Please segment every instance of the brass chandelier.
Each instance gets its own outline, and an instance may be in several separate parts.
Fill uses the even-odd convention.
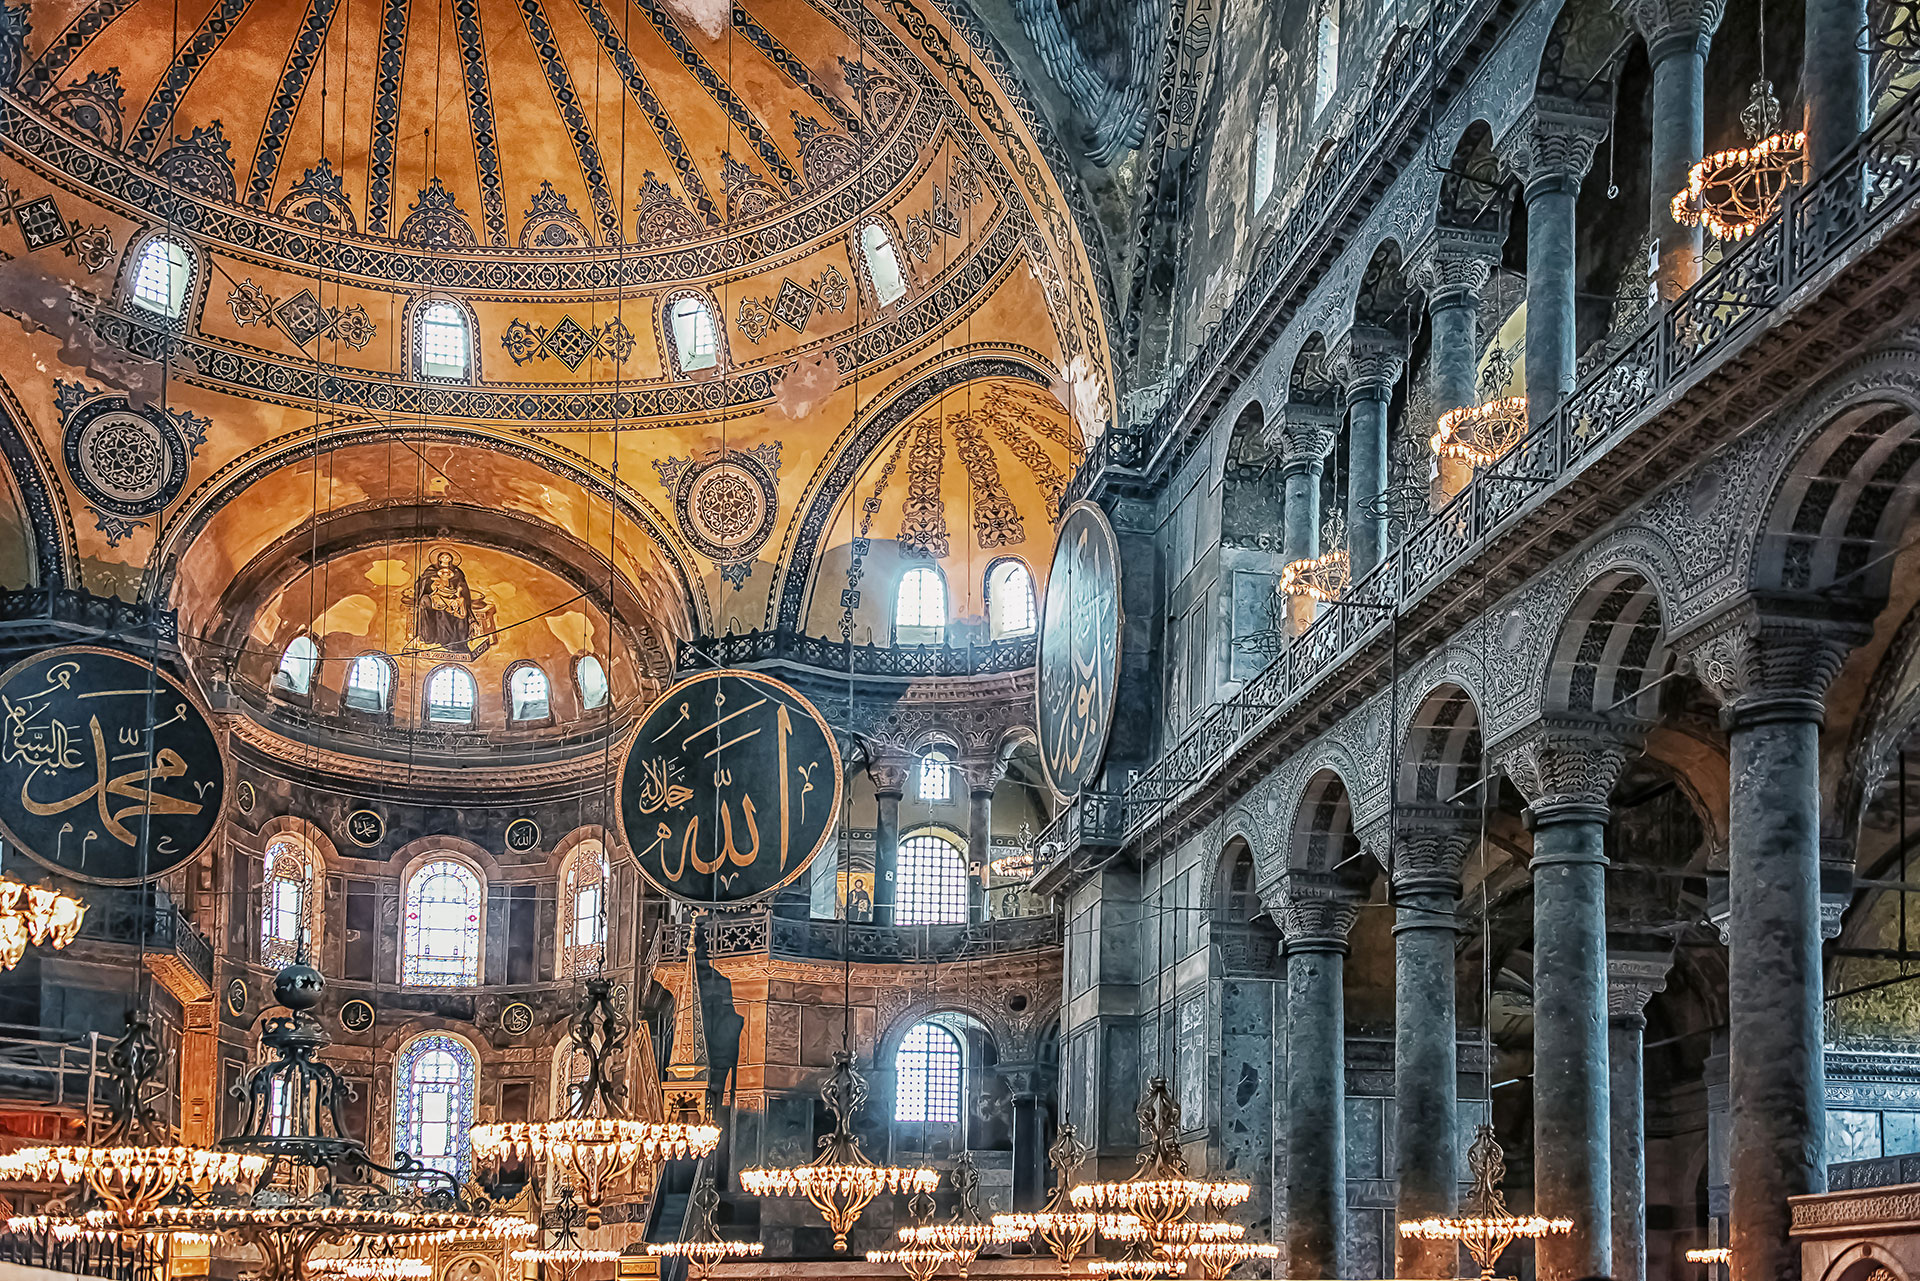
[[[702,1181],[693,1193],[692,1202],[697,1218],[693,1233],[678,1241],[647,1244],[648,1253],[656,1257],[672,1256],[687,1259],[689,1281],[707,1281],[716,1266],[726,1260],[756,1257],[764,1252],[761,1241],[720,1237],[713,1215],[721,1199],[714,1181],[708,1179]]]
[[[1510,396],[1492,400],[1480,405],[1454,409],[1440,417],[1430,441],[1431,450],[1439,457],[1459,459],[1476,468],[1490,465],[1527,435],[1527,400],[1525,396]]]
[[[588,1213],[576,1200],[571,1187],[563,1186],[555,1209],[543,1217],[543,1221],[552,1225],[556,1230],[553,1242],[522,1247],[511,1252],[512,1261],[523,1263],[551,1263],[569,1269],[585,1263],[610,1262],[620,1257],[621,1250],[585,1246],[578,1240],[578,1230],[587,1223]]]
[[[994,1227],[1021,1235],[1035,1234],[1060,1263],[1062,1274],[1071,1272],[1073,1261],[1089,1249],[1097,1233],[1120,1237],[1138,1229],[1141,1221],[1131,1215],[1100,1214],[1073,1210],[1071,1203],[1073,1179],[1089,1152],[1086,1146],[1078,1142],[1074,1126],[1062,1120],[1047,1156],[1057,1175],[1055,1186],[1043,1208],[1037,1212],[997,1214],[991,1219]]]
[[[1087,1184],[1072,1189],[1071,1200],[1076,1209],[1129,1214],[1141,1219],[1148,1242],[1155,1244],[1171,1240],[1175,1225],[1195,1212],[1215,1213],[1246,1201],[1252,1192],[1248,1183],[1196,1178],[1189,1174],[1179,1140],[1180,1110],[1163,1075],[1153,1076],[1136,1112],[1144,1139],[1135,1174],[1128,1180]]]
[[[1458,1241],[1464,1245],[1480,1272],[1481,1281],[1492,1281],[1497,1257],[1514,1241],[1569,1233],[1573,1226],[1571,1219],[1509,1213],[1500,1185],[1505,1173],[1504,1156],[1491,1125],[1481,1125],[1468,1154],[1472,1186],[1468,1201],[1468,1215],[1432,1218],[1399,1224],[1400,1235],[1413,1239]]]
[[[46,887],[26,885],[0,877],[0,970],[10,969],[21,961],[28,945],[51,944],[56,950],[65,948],[77,935],[86,913],[86,905],[79,899]]]

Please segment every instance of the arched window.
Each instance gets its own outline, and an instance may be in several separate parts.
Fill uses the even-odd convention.
[[[397,1063],[395,1090],[397,1105],[395,1148],[463,1183],[468,1176],[471,1162],[469,1131],[474,1119],[476,1088],[476,1062],[471,1048],[458,1038],[437,1033],[419,1036],[404,1049]]]
[[[453,665],[445,665],[434,670],[428,679],[427,718],[430,722],[449,724],[472,724],[475,702],[475,683],[471,674],[464,668]]]
[[[888,231],[878,223],[869,223],[862,229],[860,237],[861,250],[878,303],[882,306],[889,305],[905,295],[906,285],[899,259]]]
[[[901,925],[930,924],[964,924],[968,917],[968,880],[962,852],[949,840],[928,830],[904,838],[899,846],[896,921]]]
[[[309,635],[303,634],[294,637],[287,646],[274,675],[272,684],[275,689],[303,695],[310,692],[319,656],[317,645]]]
[[[379,712],[387,709],[392,686],[393,672],[390,661],[384,655],[366,654],[356,659],[350,667],[342,698],[343,705],[354,709]]]
[[[155,236],[147,241],[140,251],[131,285],[131,300],[141,308],[170,320],[178,320],[184,316],[187,295],[193,272],[193,254],[185,244],[166,236]]]
[[[607,702],[609,690],[605,669],[597,657],[590,654],[581,656],[576,663],[576,678],[583,706],[587,709],[594,709],[602,706]]]
[[[1031,576],[1025,565],[1016,560],[1003,560],[994,566],[988,575],[987,590],[992,638],[1032,634],[1037,625],[1033,586]]]
[[[561,970],[563,977],[588,976],[599,973],[604,966],[607,931],[606,894],[609,872],[603,849],[598,842],[590,842],[574,852],[567,862],[563,878],[564,892]]]
[[[420,311],[417,324],[420,374],[430,378],[467,379],[470,375],[470,342],[467,317],[462,308],[452,301],[442,299],[429,302]]]
[[[695,296],[681,296],[672,303],[670,318],[676,356],[680,369],[688,373],[714,367],[718,360],[718,335],[712,313],[705,301]]]
[[[296,839],[281,837],[270,842],[265,850],[260,923],[260,959],[262,964],[276,970],[297,960],[303,935],[309,935],[313,922],[315,865],[306,848]],[[308,937],[310,956],[318,940]]]
[[[937,567],[921,566],[908,571],[902,578],[898,589],[896,605],[896,640],[900,643],[941,643],[944,639],[944,628],[946,620],[946,594],[943,579]]]
[[[1261,102],[1255,133],[1252,182],[1253,193],[1252,208],[1255,213],[1263,208],[1273,191],[1277,158],[1277,90],[1270,85]]]
[[[1315,51],[1314,114],[1316,118],[1332,102],[1337,86],[1339,67],[1339,18],[1335,0],[1325,0],[1319,14],[1317,25]]]
[[[564,1041],[554,1048],[550,1072],[550,1119],[564,1118],[572,1114],[575,1088],[587,1079],[591,1063],[586,1052]]]
[[[910,1027],[896,1054],[896,1122],[958,1123],[961,1119],[963,1056],[960,1041],[947,1027],[927,1020]]]
[[[424,864],[414,872],[407,886],[403,954],[402,983],[418,986],[472,986],[480,981],[482,885],[479,876],[466,864],[450,859],[440,859]]]
[[[509,677],[510,718],[515,721],[538,720],[548,717],[551,711],[549,683],[545,672],[537,665],[526,663],[513,669]]]
[[[917,791],[920,801],[928,803],[946,803],[952,800],[952,758],[944,748],[932,747],[921,757],[918,769]]]

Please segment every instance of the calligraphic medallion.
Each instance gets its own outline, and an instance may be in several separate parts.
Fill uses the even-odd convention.
[[[509,851],[521,853],[536,849],[540,838],[540,829],[532,819],[520,818],[509,823],[505,835],[505,845]]]
[[[384,820],[378,813],[369,809],[361,809],[352,812],[347,819],[346,830],[349,837],[355,844],[369,849],[379,844],[385,834]]]
[[[622,835],[648,881],[670,897],[697,904],[732,906],[762,897],[793,882],[833,834],[842,788],[839,753],[831,730],[810,701],[783,683],[749,671],[723,670],[701,673],[670,688],[646,713],[622,761],[619,811]]]
[[[226,993],[226,1004],[229,1014],[236,1018],[244,1016],[247,1008],[249,992],[246,983],[241,979],[236,977],[229,981]]]
[[[503,1008],[500,1019],[500,1026],[511,1036],[522,1036],[532,1028],[534,1020],[532,1008],[526,1002],[514,1002]]]
[[[1081,500],[1068,509],[1063,517],[1046,588],[1038,643],[1037,714],[1041,761],[1050,785],[1063,800],[1076,798],[1094,779],[1103,760],[1112,724],[1117,681],[1119,634],[1121,620],[1117,540],[1103,510],[1096,504]]]
[[[76,880],[101,885],[127,885],[155,879],[196,858],[214,837],[227,793],[226,759],[207,717],[186,687],[144,660],[93,646],[51,648],[0,673],[0,836],[38,864]]]
[[[376,1016],[373,1006],[364,999],[353,999],[344,1003],[340,1012],[341,1025],[346,1031],[357,1034],[369,1030],[374,1024]]]

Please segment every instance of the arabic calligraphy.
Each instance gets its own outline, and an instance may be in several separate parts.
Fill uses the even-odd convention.
[[[840,798],[840,764],[832,732],[809,701],[782,683],[750,672],[724,671],[700,674],[668,690],[650,710],[635,733],[622,769],[620,814],[625,836],[648,879],[665,894],[699,904],[735,904],[763,896],[795,880],[830,837]]]
[[[1097,505],[1084,501],[1073,506],[1064,517],[1047,586],[1039,647],[1037,718],[1043,766],[1055,791],[1070,800],[1091,783],[1102,762],[1111,728],[1117,673],[1119,623],[1118,546],[1110,525]]]
[[[107,884],[127,884],[160,876],[196,856],[214,833],[225,794],[224,763],[212,729],[187,692],[171,678],[142,661],[105,649],[76,646],[50,650],[17,664],[0,677],[0,829],[11,843],[43,865],[78,879]]]

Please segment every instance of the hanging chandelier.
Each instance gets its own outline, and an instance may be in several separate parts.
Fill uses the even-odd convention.
[[[571,1089],[569,1115],[553,1121],[492,1123],[473,1126],[470,1137],[475,1154],[496,1160],[524,1159],[569,1177],[566,1182],[581,1189],[586,1228],[598,1228],[607,1185],[643,1166],[650,1172],[666,1160],[703,1157],[716,1149],[720,1132],[717,1126],[694,1123],[644,1121],[628,1117],[621,1103],[622,1087],[612,1078],[612,1064],[626,1045],[626,1029],[612,1002],[610,981],[598,976],[588,979],[572,1035],[572,1050],[587,1056],[587,1077]]]
[[[1097,1233],[1117,1238],[1140,1227],[1140,1220],[1133,1216],[1073,1211],[1070,1198],[1073,1178],[1089,1153],[1086,1146],[1078,1142],[1075,1127],[1063,1120],[1048,1151],[1048,1160],[1058,1175],[1054,1188],[1042,1211],[993,1215],[993,1226],[1020,1235],[1035,1234],[1060,1263],[1063,1274],[1071,1271],[1073,1261],[1087,1251]]]
[[[549,1263],[570,1267],[586,1263],[609,1262],[622,1257],[619,1249],[586,1247],[578,1240],[578,1231],[583,1226],[588,1226],[589,1212],[578,1203],[570,1186],[563,1186],[554,1210],[543,1216],[543,1221],[556,1229],[552,1243],[522,1247],[511,1252],[512,1261],[523,1263]]]
[[[901,1245],[946,1249],[953,1253],[963,1272],[985,1246],[1016,1241],[1026,1233],[982,1219],[977,1204],[978,1174],[969,1152],[963,1150],[948,1178],[959,1198],[952,1219],[942,1223],[924,1222],[901,1227],[897,1234]]]
[[[1684,1256],[1687,1262],[1706,1265],[1710,1268],[1730,1264],[1731,1248],[1724,1246],[1688,1249]]]
[[[1350,566],[1344,517],[1337,511],[1329,515],[1322,529],[1320,545],[1325,549],[1317,556],[1292,561],[1282,568],[1278,591],[1298,599],[1304,598],[1323,603],[1338,601],[1350,582]]]
[[[1163,1248],[1169,1257],[1199,1268],[1198,1275],[1206,1281],[1224,1281],[1238,1266],[1255,1259],[1274,1259],[1280,1256],[1279,1246],[1268,1243],[1252,1243],[1241,1240],[1202,1240],[1189,1243],[1169,1245]]]
[[[363,1236],[356,1240],[350,1254],[308,1259],[306,1271],[311,1276],[345,1277],[352,1281],[420,1281],[432,1275],[433,1267],[427,1259],[402,1253],[391,1240],[375,1243],[374,1238]]]
[[[1492,1281],[1497,1257],[1514,1241],[1572,1232],[1572,1219],[1530,1215],[1518,1216],[1509,1214],[1501,1186],[1505,1171],[1504,1156],[1491,1125],[1481,1125],[1467,1156],[1473,1187],[1468,1199],[1469,1214],[1452,1217],[1435,1217],[1398,1225],[1401,1236],[1426,1240],[1453,1240],[1464,1244],[1480,1273],[1481,1281]]]
[[[1035,839],[1029,823],[1023,821],[1020,825],[1016,837],[1018,852],[995,859],[987,865],[993,876],[1008,879],[1024,880],[1031,879],[1037,866],[1035,855]]]
[[[1480,405],[1453,409],[1439,418],[1429,444],[1436,456],[1464,461],[1475,468],[1490,465],[1527,435],[1527,400],[1524,395],[1497,398]]]
[[[1071,1200],[1076,1209],[1130,1214],[1143,1221],[1148,1241],[1157,1242],[1178,1222],[1197,1212],[1217,1212],[1246,1201],[1252,1192],[1249,1184],[1191,1177],[1179,1142],[1180,1110],[1163,1076],[1152,1077],[1136,1113],[1142,1129],[1143,1142],[1135,1174],[1128,1180],[1087,1184],[1072,1189]]]
[[[12,969],[22,958],[28,945],[50,944],[57,950],[65,948],[77,936],[87,909],[80,899],[43,886],[31,886],[0,877],[0,970]]]
[[[820,1089],[820,1097],[835,1118],[835,1131],[820,1141],[820,1152],[811,1163],[796,1168],[759,1168],[741,1172],[742,1188],[752,1196],[805,1197],[821,1214],[834,1236],[834,1249],[844,1252],[848,1233],[868,1204],[881,1193],[932,1193],[940,1178],[935,1170],[877,1165],[864,1155],[852,1128],[852,1117],[867,1100],[868,1088],[863,1077],[853,1069],[851,1053],[841,1050],[834,1053],[834,1067]]]
[[[1155,1251],[1151,1245],[1143,1240],[1131,1243],[1119,1258],[1089,1260],[1088,1270],[1091,1275],[1118,1279],[1118,1281],[1157,1281],[1162,1278],[1183,1277],[1188,1269],[1185,1262]]]
[[[1770,81],[1762,79],[1753,84],[1751,101],[1739,116],[1749,145],[1717,152],[1694,163],[1689,170],[1687,186],[1673,196],[1670,207],[1674,220],[1684,226],[1698,226],[1720,241],[1737,241],[1753,234],[1773,215],[1787,190],[1805,181],[1805,131],[1777,132],[1782,113]]]
[[[696,1214],[695,1227],[690,1235],[678,1241],[647,1244],[647,1252],[655,1257],[672,1256],[686,1259],[690,1281],[707,1281],[718,1264],[728,1260],[756,1257],[763,1253],[763,1244],[757,1240],[732,1239],[720,1237],[714,1221],[714,1213],[721,1200],[714,1179],[701,1181],[693,1194],[692,1204]]]
[[[930,1243],[906,1242],[907,1234],[916,1229],[931,1226],[935,1205],[930,1188],[922,1188],[910,1199],[908,1209],[914,1223],[899,1231],[904,1243],[892,1249],[869,1250],[865,1256],[869,1263],[901,1265],[911,1281],[926,1281],[948,1263],[961,1262],[963,1275],[972,1257],[947,1246]]]

